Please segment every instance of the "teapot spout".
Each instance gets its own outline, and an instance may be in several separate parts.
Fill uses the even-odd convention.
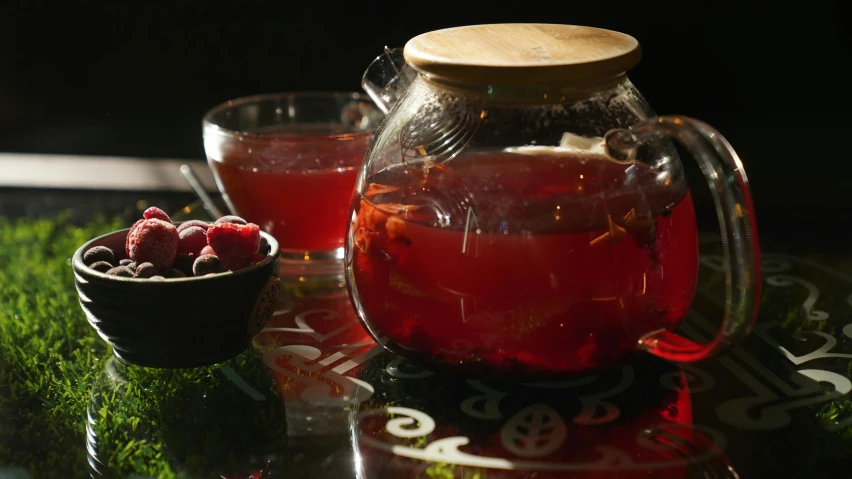
[[[363,75],[361,84],[364,89],[382,111],[386,114],[397,100],[401,98],[416,76],[416,71],[405,63],[402,48],[390,49],[386,47],[384,53],[376,58],[369,66]]]

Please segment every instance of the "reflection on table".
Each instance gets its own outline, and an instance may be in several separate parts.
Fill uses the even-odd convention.
[[[833,477],[848,462],[852,411],[848,368],[852,357],[852,328],[850,316],[852,279],[819,263],[786,255],[769,253],[763,263],[766,285],[761,316],[752,335],[741,345],[711,361],[680,366],[647,357],[597,374],[546,383],[474,380],[437,374],[389,353],[376,345],[358,322],[341,277],[287,277],[274,317],[254,340],[258,360],[274,379],[274,387],[283,401],[287,437],[272,454],[259,442],[250,457],[268,459],[254,470],[240,469],[244,477],[445,477],[449,478],[646,477],[670,478],[733,477]],[[724,269],[712,249],[702,256],[699,292],[681,332],[694,340],[707,340],[714,331],[723,306]],[[209,460],[221,468],[239,448],[232,442]],[[164,454],[187,453],[166,440]],[[178,420],[162,411],[175,410],[157,407],[160,421]],[[258,424],[252,414],[244,415],[247,431]],[[119,438],[107,432],[90,439],[90,446],[107,437]],[[210,417],[210,423],[230,424],[226,416]],[[204,412],[185,405],[193,414]]]

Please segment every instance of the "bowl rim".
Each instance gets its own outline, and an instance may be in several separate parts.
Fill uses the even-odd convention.
[[[259,234],[266,239],[270,246],[270,251],[263,260],[237,271],[229,271],[201,276],[177,278],[167,278],[162,281],[152,281],[148,278],[137,278],[108,275],[90,268],[83,263],[82,258],[83,254],[97,242],[102,241],[109,237],[124,233],[125,238],[131,227],[117,230],[92,238],[80,246],[75,252],[71,259],[73,269],[107,281],[113,281],[137,284],[157,285],[165,283],[189,283],[249,274],[256,270],[260,269],[277,260],[279,253],[279,244],[271,235],[261,230]],[[186,221],[173,223],[176,227]]]

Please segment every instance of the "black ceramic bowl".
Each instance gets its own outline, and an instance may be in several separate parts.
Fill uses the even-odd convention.
[[[198,277],[179,278],[156,281],[107,275],[89,268],[82,261],[83,254],[93,246],[107,246],[115,252],[118,260],[125,257],[125,240],[129,228],[93,239],[80,247],[73,256],[72,263],[80,304],[92,326],[105,341],[112,345],[117,356],[128,362],[147,367],[182,368],[209,365],[232,358],[248,348],[252,337],[260,331],[273,313],[280,286],[278,275],[278,243],[268,234],[260,232],[272,248],[264,260],[241,270]]]

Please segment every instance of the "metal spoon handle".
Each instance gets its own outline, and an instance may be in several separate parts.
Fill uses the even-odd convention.
[[[218,209],[204,189],[197,177],[189,165],[183,164],[180,168],[181,173],[190,185],[195,193],[202,202],[204,208],[211,216],[215,220],[225,215]]]

